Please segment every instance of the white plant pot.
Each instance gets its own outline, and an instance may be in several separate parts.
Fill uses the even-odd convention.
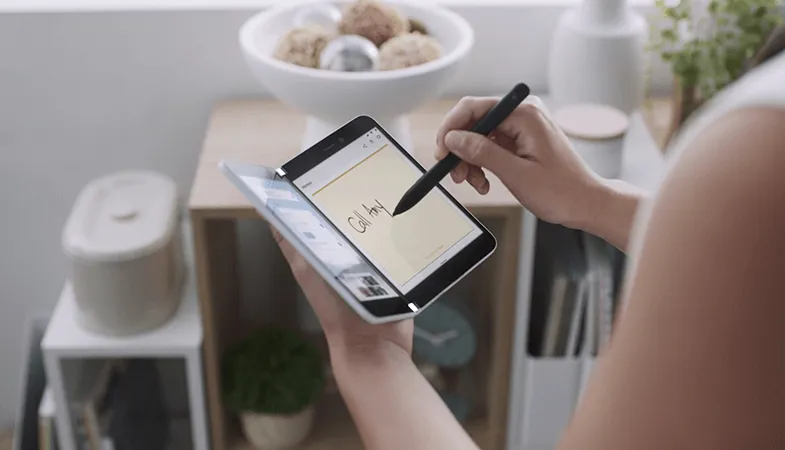
[[[314,408],[312,404],[301,412],[291,415],[278,415],[254,413],[243,413],[240,418],[245,436],[254,447],[265,450],[273,450],[286,449],[296,446],[306,439],[313,427],[314,413]]]

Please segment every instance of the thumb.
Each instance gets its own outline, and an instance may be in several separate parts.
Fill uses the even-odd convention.
[[[515,155],[497,144],[490,139],[484,136],[473,132],[461,130],[454,130],[447,133],[445,137],[445,146],[452,152],[468,163],[485,168],[498,175],[511,165],[516,165],[519,158]]]

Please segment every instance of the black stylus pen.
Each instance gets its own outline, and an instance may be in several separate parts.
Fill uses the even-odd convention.
[[[418,179],[404,194],[394,210],[393,216],[406,212],[413,207],[429,193],[452,170],[460,163],[460,159],[453,153],[449,153],[446,157],[438,162]],[[475,125],[470,131],[487,136],[509,116],[530,93],[529,87],[523,83],[519,83],[508,93],[479,121]]]

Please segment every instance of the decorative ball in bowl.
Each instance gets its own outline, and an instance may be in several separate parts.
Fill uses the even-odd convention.
[[[474,33],[467,21],[457,14],[443,7],[416,0],[307,0],[282,3],[256,14],[245,22],[239,33],[240,46],[249,68],[261,85],[280,101],[305,113],[307,117],[306,131],[301,143],[301,149],[306,149],[358,115],[370,115],[393,135],[404,147],[411,149],[411,138],[407,114],[441,94],[470,52],[474,43]]]

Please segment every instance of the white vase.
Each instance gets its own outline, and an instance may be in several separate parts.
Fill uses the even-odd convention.
[[[244,413],[240,415],[243,431],[250,444],[256,448],[264,450],[279,450],[291,448],[301,443],[308,436],[312,429],[314,416],[314,406],[309,406],[302,411],[292,415],[277,415],[254,413]]]
[[[625,0],[584,0],[581,4],[565,12],[560,19],[553,36],[548,71],[549,92],[556,107],[580,103],[595,103],[613,106],[629,114],[638,108],[643,98],[645,62],[645,44],[648,37],[647,21],[639,14],[631,9]]]

